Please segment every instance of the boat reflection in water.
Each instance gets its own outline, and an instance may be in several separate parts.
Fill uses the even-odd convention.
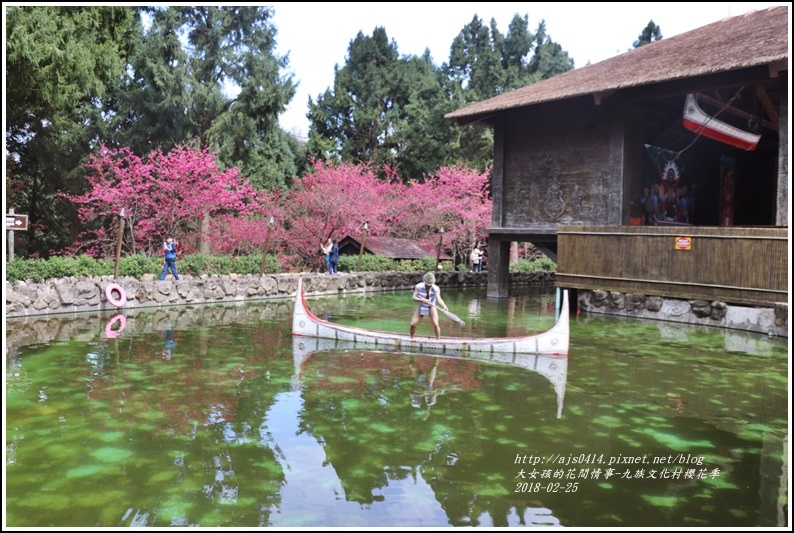
[[[293,340],[293,353],[294,367],[293,386],[296,390],[300,389],[300,380],[304,366],[312,354],[321,352],[374,353],[386,353],[410,357],[418,355],[440,358],[460,359],[495,364],[502,364],[526,369],[540,374],[550,381],[555,390],[557,409],[557,418],[561,417],[567,377],[568,356],[518,353],[494,353],[463,351],[446,348],[435,351],[431,349],[410,352],[368,343],[343,340],[295,336]]]

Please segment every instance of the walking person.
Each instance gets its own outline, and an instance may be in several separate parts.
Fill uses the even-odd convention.
[[[338,273],[339,248],[338,245],[337,240],[333,237],[331,250],[329,256],[329,274],[334,275]]]
[[[165,280],[168,271],[170,270],[176,281],[180,279],[176,269],[177,243],[169,233],[166,238],[165,242],[163,242],[163,249],[165,256],[162,272],[159,280]]]
[[[427,272],[423,277],[423,281],[415,285],[412,299],[419,304],[413,313],[410,325],[410,335],[413,339],[415,333],[416,327],[420,320],[425,316],[429,316],[435,332],[436,338],[440,338],[441,334],[440,329],[438,313],[435,304],[440,306],[445,310],[449,309],[441,297],[440,289],[435,283],[435,275],[431,272]]]

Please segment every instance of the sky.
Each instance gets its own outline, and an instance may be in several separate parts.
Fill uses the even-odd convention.
[[[344,67],[349,44],[359,32],[370,37],[376,27],[383,27],[389,39],[395,42],[400,55],[422,55],[427,48],[436,67],[448,61],[451,44],[460,31],[477,16],[488,26],[494,18],[498,30],[506,35],[513,15],[528,16],[528,30],[534,34],[541,20],[545,20],[547,35],[572,57],[576,68],[607,59],[628,51],[648,23],[653,20],[666,38],[733,16],[775,5],[790,5],[790,2],[640,2],[622,3],[600,2],[490,2],[326,2],[273,2],[274,14],[272,21],[277,30],[277,55],[289,55],[289,73],[298,84],[296,94],[286,112],[278,118],[283,129],[305,140],[308,135],[309,122],[306,116],[309,96],[316,102],[317,97],[333,86],[335,65]]]

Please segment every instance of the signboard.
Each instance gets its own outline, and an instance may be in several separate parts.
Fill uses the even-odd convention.
[[[17,230],[26,231],[28,228],[28,215],[10,214],[6,214],[6,230]]]
[[[693,238],[689,237],[680,236],[675,238],[675,250],[691,250],[692,243],[692,239]]]

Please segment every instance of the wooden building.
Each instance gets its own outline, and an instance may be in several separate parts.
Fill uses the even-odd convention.
[[[510,241],[531,242],[557,262],[557,284],[562,287],[633,292],[683,298],[693,297],[759,305],[788,301],[788,222],[789,6],[779,6],[723,19],[711,24],[483,101],[445,115],[461,126],[481,121],[494,128],[493,209],[489,238],[488,297],[507,296]]]

